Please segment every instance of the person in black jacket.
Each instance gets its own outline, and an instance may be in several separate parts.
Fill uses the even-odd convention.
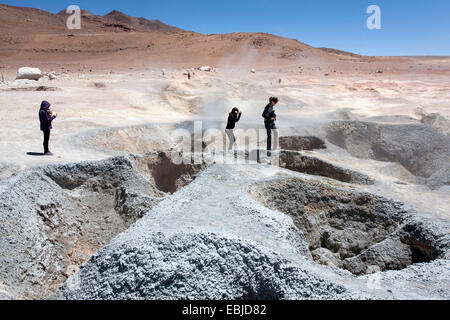
[[[272,146],[272,132],[274,136],[274,144],[277,148],[277,144],[278,134],[277,127],[275,123],[277,119],[277,118],[274,107],[278,103],[279,99],[275,97],[271,97],[269,101],[269,104],[266,106],[262,115],[265,120],[264,121],[265,126],[267,133],[267,156],[269,157],[271,156]]]
[[[238,108],[233,108],[231,112],[229,113],[227,126],[226,128],[226,132],[230,141],[229,147],[228,150],[232,150],[236,142],[236,139],[234,134],[234,130],[237,122],[239,122],[240,118],[241,118],[242,112],[240,112]]]
[[[52,122],[56,119],[58,115],[53,113],[50,109],[51,104],[47,101],[42,101],[39,113],[40,127],[41,131],[43,131],[44,136],[44,140],[43,144],[44,148],[44,155],[47,156],[53,156],[53,153],[49,150],[49,146],[50,134],[52,129]]]

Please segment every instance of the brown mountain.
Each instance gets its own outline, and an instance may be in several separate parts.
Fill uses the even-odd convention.
[[[60,33],[68,31],[65,23],[68,15],[64,9],[57,14],[54,14],[38,9],[0,4],[0,26],[3,26],[0,30],[0,35],[6,33],[12,35],[24,32],[29,34],[44,33]],[[114,11],[104,16],[95,15],[87,10],[82,10],[82,30],[73,30],[73,33],[112,32],[128,31],[143,32],[157,31],[172,32],[182,31],[182,30],[165,24],[158,20],[150,20],[143,18],[135,18],[118,11]]]
[[[95,15],[91,12],[87,10],[81,10],[81,13],[82,17],[88,17],[93,16]],[[65,9],[63,10],[62,10],[56,15],[61,16],[67,16],[67,10]]]
[[[65,27],[63,18],[48,12],[39,9],[23,7],[18,7],[0,4],[0,34],[18,35],[22,32],[30,33],[47,32],[59,32],[64,31]]]
[[[104,16],[107,20],[113,21],[120,24],[131,26],[134,30],[141,31],[181,31],[183,30],[165,24],[158,20],[149,20],[145,18],[138,18],[132,17],[123,13],[119,11],[113,11]]]
[[[224,68],[235,66],[249,70],[253,68],[277,71],[288,70],[293,73],[327,75],[337,75],[356,71],[368,74],[383,69],[377,62],[388,61],[389,65],[395,66],[406,58],[371,58],[331,49],[314,48],[296,40],[263,33],[248,33],[214,34],[208,35],[187,31],[164,24],[160,21],[132,17],[118,11],[113,11],[103,17],[87,11],[82,12],[82,30],[68,30],[66,26],[67,15],[65,9],[56,15],[39,9],[0,5],[0,68],[15,73],[17,68],[25,65],[57,70],[67,70],[83,72],[91,70],[115,70],[144,69],[158,67],[197,67],[203,65],[209,65]],[[411,70],[406,66],[405,71]]]

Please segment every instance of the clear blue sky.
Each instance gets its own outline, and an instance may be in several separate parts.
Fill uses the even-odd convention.
[[[184,29],[208,34],[215,33],[224,33],[241,31],[248,32],[265,32],[296,39],[316,47],[329,47],[369,55],[450,55],[450,0],[280,0],[129,0],[125,1],[113,0],[73,0],[69,1],[41,0],[0,0],[1,3],[20,6],[34,7],[55,13],[73,3],[96,14],[104,15],[112,10],[118,10],[133,16],[158,19],[168,24]],[[367,7],[374,4],[381,8],[382,18],[382,30],[367,30],[366,21],[369,16],[366,12]]]

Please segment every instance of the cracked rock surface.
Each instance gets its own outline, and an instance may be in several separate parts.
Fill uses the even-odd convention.
[[[155,178],[140,169],[127,157],[116,157],[108,160],[60,165],[52,165],[27,171],[5,181],[0,187],[0,263],[2,267],[0,271],[0,294],[7,296],[28,299],[37,299],[44,298],[51,294],[83,265],[98,250],[108,244],[110,240],[141,218],[167,195],[165,190],[160,190],[155,182]],[[161,155],[149,155],[143,160],[149,173],[154,173],[152,169],[158,169],[161,157],[165,159],[163,163],[170,166],[170,161]],[[185,174],[173,176],[172,182],[176,187],[180,187],[191,181],[187,175],[199,171],[193,168]],[[158,178],[164,177],[170,173],[158,171]]]
[[[450,156],[450,137],[431,125],[419,123],[415,124],[384,124],[360,121],[337,121],[329,124],[326,128],[328,141],[346,150],[352,155],[359,158],[380,160],[399,163],[411,173],[417,177],[419,182],[426,184],[432,188],[436,189],[450,184],[449,174],[450,170],[449,162]]]
[[[402,204],[375,195],[348,190],[332,186],[322,182],[292,178],[268,182],[252,186],[251,193],[264,204],[270,208],[277,209],[291,216],[296,226],[305,232],[314,260],[322,264],[343,268],[357,275],[389,270],[401,270],[415,263],[424,263],[441,258],[446,259],[450,251],[449,246],[450,240],[448,223],[438,223],[425,220],[419,220],[416,215],[405,210]]]
[[[292,215],[283,213],[282,203],[290,203],[285,197],[278,202],[271,198],[278,208],[263,206],[269,198],[265,192],[255,193],[254,188],[264,190],[285,181],[301,181],[305,189],[327,185],[329,180],[309,180],[303,175],[286,170],[260,165],[237,165],[231,166],[215,164],[201,173],[195,181],[159,203],[141,219],[99,251],[51,298],[57,299],[301,299],[382,299],[414,297],[448,299],[448,290],[439,289],[441,276],[449,274],[449,263],[445,255],[440,254],[430,263],[419,263],[407,266],[402,270],[392,271],[388,277],[371,265],[369,271],[376,273],[358,277],[346,270],[332,265],[325,266],[313,260],[317,255],[326,260],[342,262],[342,257],[331,250],[310,252],[311,239],[319,239],[300,227]],[[350,224],[357,231],[361,223],[370,221],[374,229],[369,240],[360,236],[355,244],[347,243],[340,252],[345,256],[356,257],[367,248],[382,242],[408,224],[407,213],[400,204],[368,194],[359,194],[344,190],[338,191],[328,187],[338,193],[344,204],[334,213],[345,211],[345,204],[351,203],[355,210],[348,210]],[[372,276],[382,277],[375,283],[390,283],[400,278],[405,287],[392,289],[388,286],[371,286]],[[418,269],[423,270],[430,287],[423,282],[418,283],[415,277],[409,284],[408,275]],[[434,270],[430,265],[440,263],[440,270]],[[329,241],[332,245],[334,233],[330,233]],[[431,236],[440,237],[426,228]],[[329,201],[335,201],[330,194]],[[371,216],[370,210],[377,212]],[[265,201],[260,198],[264,193]]]

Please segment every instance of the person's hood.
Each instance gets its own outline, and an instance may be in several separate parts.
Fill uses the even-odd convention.
[[[46,110],[50,108],[51,104],[47,101],[42,101],[41,106],[41,110]]]

